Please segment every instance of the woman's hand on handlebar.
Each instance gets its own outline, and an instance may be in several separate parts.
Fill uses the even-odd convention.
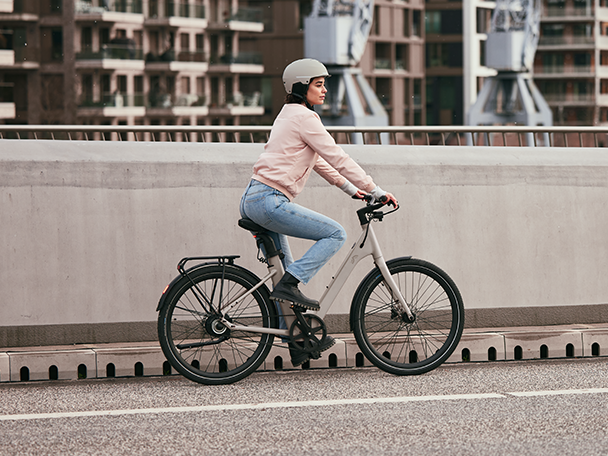
[[[394,196],[390,193],[387,192],[383,198],[385,198],[385,200],[383,202],[381,197],[381,202],[385,203],[386,204],[391,205],[396,208],[399,206],[398,202]]]
[[[366,193],[358,189],[357,188],[357,192],[351,197],[354,199],[364,200],[367,195]]]
[[[391,205],[396,208],[399,206],[397,200],[392,194],[387,192],[380,200],[381,203]],[[371,195],[364,192],[360,190],[356,190],[358,191],[351,197],[354,199],[364,200],[370,203],[373,201],[373,197]]]

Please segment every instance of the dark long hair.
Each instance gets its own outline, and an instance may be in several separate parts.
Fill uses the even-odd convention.
[[[284,101],[287,104],[291,103],[295,103],[300,104],[304,102],[304,100],[301,96],[295,95],[292,92],[291,94],[287,94]]]

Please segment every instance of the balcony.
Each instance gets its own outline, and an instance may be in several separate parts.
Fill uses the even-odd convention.
[[[154,1],[149,1],[148,15],[145,21],[145,25],[150,25],[176,27],[184,27],[207,28],[207,20],[205,17],[205,12],[204,5],[198,4],[191,4],[187,2],[169,2],[165,4],[165,9],[161,12],[158,7],[158,2]]]
[[[178,72],[182,71],[203,72],[207,72],[209,65],[204,51],[182,51],[178,53],[176,58],[175,51],[169,50],[160,55],[149,53],[146,56],[145,69],[153,71],[165,71]]]
[[[594,105],[595,101],[595,97],[594,94],[588,93],[546,93],[542,95],[549,105],[566,106],[585,106]]]
[[[384,58],[376,58],[374,61],[374,68],[375,70],[384,71],[388,71],[392,70],[392,64],[391,59]]]
[[[227,30],[249,32],[263,32],[264,28],[262,14],[262,10],[258,8],[239,8],[235,13],[229,16],[222,21],[210,23],[208,27],[211,30]]]
[[[569,20],[580,21],[586,18],[593,21],[594,15],[594,10],[591,5],[587,7],[571,7],[569,6],[565,8],[553,7],[544,8],[542,12],[542,16],[541,20],[544,22],[550,22],[553,20],[556,22],[564,22]]]
[[[0,119],[12,119],[16,117],[16,109],[15,104],[13,98],[13,84],[7,83],[0,83]]]
[[[136,116],[144,116],[146,112],[144,105],[144,95],[140,93],[135,94],[115,93],[106,93],[102,95],[101,100],[97,101],[93,100],[90,96],[84,96],[78,108],[78,116],[87,117],[113,117]]]
[[[14,1],[12,0],[0,0],[0,14],[5,13],[12,13],[14,8]]]
[[[39,14],[38,3],[30,0],[0,0],[0,20],[5,21],[28,22],[35,22],[39,20]]]
[[[545,65],[541,66],[534,67],[534,78],[553,79],[576,78],[582,78],[593,77],[595,74],[595,67],[588,65],[574,65],[570,66],[558,65]]]
[[[216,105],[212,105],[209,110],[209,115],[226,116],[237,116],[246,115],[248,116],[263,115],[265,110],[263,106],[260,106],[261,96],[261,92],[255,92],[248,94],[237,92],[224,104]]]
[[[40,65],[40,61],[39,50],[33,47],[27,47],[19,46],[14,48],[14,64],[12,68],[15,69],[34,70],[39,69]]]
[[[141,0],[139,1],[128,2],[124,1],[98,0],[95,3],[92,1],[76,1],[75,6],[75,21],[118,23],[143,24],[144,19]]]
[[[212,57],[210,58],[208,73],[229,73],[242,74],[246,73],[251,74],[262,74],[264,71],[264,67],[262,63],[262,54],[253,52],[241,52],[237,54],[227,54],[220,57]]]
[[[179,95],[175,97],[169,94],[161,94],[150,92],[148,96],[148,100],[146,110],[146,115],[163,117],[172,116],[207,116],[209,113],[205,95],[185,94]]]
[[[593,49],[595,41],[593,36],[541,36],[538,45],[538,50],[553,50],[576,49]]]
[[[15,53],[13,49],[13,31],[5,29],[0,29],[0,67],[10,67],[14,66],[15,60]]]
[[[133,44],[115,44],[103,45],[99,51],[95,51],[88,49],[76,54],[76,68],[124,70],[144,70],[145,64],[143,58],[143,52],[141,48],[137,48]]]

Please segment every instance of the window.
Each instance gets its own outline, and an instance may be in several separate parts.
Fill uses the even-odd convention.
[[[374,7],[373,20],[373,34],[375,35],[379,35],[380,33],[380,10],[379,6],[375,5]]]
[[[392,108],[391,99],[391,92],[392,94],[391,85],[392,80],[389,78],[376,78],[376,93],[380,101],[383,105],[385,109],[389,110]]]
[[[425,26],[426,33],[435,34],[441,34],[445,35],[450,34],[462,34],[462,10],[444,10],[442,11],[426,11]]]
[[[420,79],[414,79],[413,82],[413,92],[412,99],[414,107],[415,108],[420,108],[422,105],[422,80]]]
[[[483,8],[477,8],[477,33],[484,33],[484,34],[489,32],[491,28],[491,18],[492,10],[487,9]]]
[[[425,17],[425,30],[426,34],[439,34],[441,26],[441,16],[440,11],[427,11]]]
[[[397,44],[395,50],[396,48],[395,69],[398,70],[409,70],[409,49],[407,44]]]
[[[376,69],[391,70],[391,43],[385,43],[377,42],[375,45],[375,57],[374,68]]]
[[[405,37],[409,37],[410,35],[410,23],[409,25],[410,14],[409,16],[410,10],[408,9],[403,9],[403,36]]]
[[[83,27],[81,31],[81,51],[90,51],[92,47],[92,28],[90,27]]]
[[[99,37],[100,45],[105,45],[109,44],[110,40],[110,29],[108,28],[101,28],[99,31]]]
[[[46,63],[53,62],[63,62],[63,34],[61,28],[41,28],[40,36],[41,44],[41,61]]]
[[[573,57],[574,62],[574,66],[579,67],[590,67],[591,65],[591,54],[589,53],[575,53]]]
[[[89,74],[82,74],[82,95],[81,104],[85,105],[92,104],[93,100],[93,75]]]
[[[417,10],[414,10],[413,12],[412,31],[412,35],[417,37],[421,37],[421,30],[422,32],[421,23],[421,11]]]
[[[119,75],[121,76],[117,76],[116,81],[117,79],[117,91],[122,94],[126,94],[127,92],[127,76],[123,75]]]
[[[183,34],[180,34],[180,40],[181,50],[184,51],[189,51],[190,45],[190,38],[189,34],[185,33],[181,33]]]
[[[426,68],[439,67],[462,67],[462,43],[427,43],[426,48]]]
[[[144,106],[144,79],[142,75],[134,76],[134,106]]]
[[[541,34],[542,36],[551,37],[560,37],[564,35],[564,25],[562,24],[544,24],[542,25]]]
[[[593,25],[591,24],[575,24],[572,26],[573,36],[578,37],[592,37],[593,35]]]
[[[181,78],[181,93],[184,94],[190,94],[191,92],[191,86],[190,77],[186,76],[185,76]]]

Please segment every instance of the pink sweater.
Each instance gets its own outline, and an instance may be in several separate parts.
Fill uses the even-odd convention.
[[[318,114],[299,104],[285,104],[274,122],[269,139],[262,153],[253,168],[253,178],[284,193],[291,201],[302,191],[309,176],[313,169],[331,184],[340,187],[348,180],[360,189],[369,192],[375,187],[373,180],[363,169],[338,146],[323,125]]]

